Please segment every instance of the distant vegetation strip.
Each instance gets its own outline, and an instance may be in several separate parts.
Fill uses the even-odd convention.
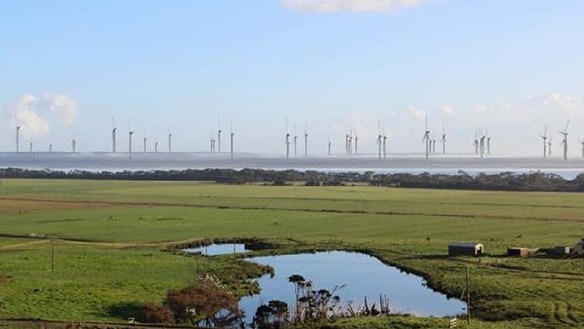
[[[210,181],[229,184],[261,183],[277,185],[285,185],[289,182],[303,182],[308,186],[338,186],[348,184],[367,184],[377,186],[416,188],[517,191],[584,192],[584,172],[572,180],[568,180],[556,174],[539,172],[525,173],[504,172],[496,174],[486,174],[470,175],[462,170],[455,174],[432,174],[428,173],[414,174],[403,173],[387,174],[380,174],[373,171],[359,172],[327,172],[315,171],[247,169],[238,170],[230,169],[200,169],[137,171],[125,171],[115,172],[103,171],[99,172],[76,170],[67,171],[51,170],[35,170],[16,168],[0,168],[0,179],[12,178],[35,179],[74,179],[160,181]]]

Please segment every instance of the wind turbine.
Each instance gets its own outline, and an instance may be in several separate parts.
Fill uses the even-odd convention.
[[[426,116],[425,121],[425,132],[422,140],[423,144],[425,141],[426,153],[425,151],[426,160],[430,159],[429,158],[430,146],[431,139],[430,141],[430,131],[428,127],[428,121]]]
[[[294,125],[294,136],[293,140],[294,144],[294,155],[296,158],[297,154],[297,143],[298,137],[296,133],[296,125]]]
[[[33,142],[31,141],[29,145],[29,152],[32,153],[33,151]]]
[[[486,137],[481,130],[480,139],[480,154],[481,158],[483,158],[485,153],[485,143]]]
[[[288,119],[286,117],[285,134],[285,143],[286,155],[286,159],[289,159],[290,153],[290,136],[288,123]]]
[[[355,133],[354,140],[355,140],[354,145],[354,151],[355,149],[354,154],[357,155],[358,155],[358,150],[359,152],[358,145],[358,141],[359,139],[356,131],[355,129]]]
[[[330,138],[329,136],[328,143],[328,154],[330,157],[332,148],[332,143],[330,139]]]
[[[16,128],[16,152],[19,153],[20,151],[19,146],[20,132],[21,128],[22,127],[18,126]]]
[[[172,133],[168,132],[168,153],[171,153],[172,151]]]
[[[76,141],[74,137],[71,141],[71,143],[72,153],[76,153]]]
[[[563,135],[563,139],[561,145],[562,147],[563,145],[563,156],[565,161],[567,161],[568,155],[568,143],[567,138],[569,133],[568,128],[569,130],[569,119],[564,130],[559,132],[561,133],[559,134]]]
[[[443,121],[442,130],[442,134],[440,142],[441,142],[442,146],[442,153],[445,154],[446,152],[446,143],[447,135],[446,135],[444,122]]]
[[[349,135],[346,131],[345,136],[345,153],[348,155],[350,151],[349,150]]]
[[[383,138],[381,125],[381,121],[378,121],[378,128],[377,143],[376,141],[378,148],[378,158],[381,159],[382,157],[382,140]]]
[[[218,153],[221,153],[221,132],[222,134],[221,122],[222,121],[218,120],[218,126],[217,137],[218,149]]]
[[[231,123],[230,134],[230,154],[232,160],[234,157],[234,138],[233,123]]]
[[[129,130],[129,135],[128,133],[129,141],[129,146],[128,148],[129,152],[130,157],[132,153],[132,137],[134,133],[132,130]]]
[[[146,153],[147,151],[147,142],[148,138],[146,137],[144,137],[143,140],[143,152]]]
[[[155,153],[158,153],[158,144],[159,144],[158,140],[155,140],[155,144],[153,145],[155,145],[154,150]]]
[[[115,125],[115,120],[116,119],[112,118],[112,126],[113,124],[112,131],[112,152],[115,153],[116,153],[116,136],[117,128]]]
[[[541,140],[542,138],[543,144],[543,157],[546,158],[547,156],[547,141],[548,137],[547,134],[548,130],[548,126],[546,126],[543,135],[540,135]]]
[[[309,137],[308,130],[308,125],[306,125],[304,133],[304,152],[306,157],[308,154],[308,135]]]
[[[386,156],[386,148],[387,138],[388,138],[386,134],[384,132],[383,135],[383,157],[385,160]]]

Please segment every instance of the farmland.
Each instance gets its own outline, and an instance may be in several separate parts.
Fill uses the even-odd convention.
[[[0,286],[0,318],[36,318],[75,321],[119,322],[132,315],[146,301],[162,301],[167,290],[187,286],[197,273],[216,273],[227,276],[235,265],[245,267],[243,277],[229,277],[233,289],[242,295],[252,288],[237,283],[245,278],[260,275],[260,270],[228,257],[190,257],[168,249],[176,244],[217,239],[259,239],[278,247],[281,252],[322,249],[364,250],[386,262],[425,276],[432,287],[452,296],[462,296],[467,264],[472,274],[471,291],[477,321],[471,326],[476,328],[541,327],[576,327],[584,322],[584,260],[580,258],[555,259],[544,257],[521,259],[504,257],[507,246],[540,247],[574,244],[584,236],[584,195],[575,193],[447,191],[441,190],[399,189],[365,186],[315,187],[299,186],[228,185],[200,182],[166,182],[59,180],[3,180],[0,189],[0,269],[8,278]],[[395,317],[390,320],[372,319],[343,320],[335,325],[348,328],[367,325],[382,328],[435,328],[438,319]],[[452,241],[470,241],[483,243],[489,256],[480,258],[446,257],[446,246]]]

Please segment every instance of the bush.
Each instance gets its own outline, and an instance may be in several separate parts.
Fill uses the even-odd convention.
[[[178,290],[172,290],[167,293],[166,303],[172,311],[177,322],[187,322],[195,325],[200,324],[207,326],[218,327],[224,327],[236,323],[241,320],[242,314],[238,307],[238,303],[237,299],[231,292],[227,291],[217,279],[211,276],[206,276],[200,278],[191,286]]]
[[[174,324],[175,322],[173,313],[169,307],[150,302],[143,306],[138,321],[145,323],[155,323]]]

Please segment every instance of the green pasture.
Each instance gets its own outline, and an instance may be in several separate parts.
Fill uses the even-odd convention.
[[[471,289],[476,315],[482,320],[465,327],[479,328],[538,327],[576,328],[584,323],[584,260],[580,258],[555,259],[544,257],[521,259],[504,257],[505,249],[512,246],[543,247],[574,244],[584,236],[584,193],[535,193],[404,189],[363,186],[324,187],[241,185],[221,185],[213,183],[63,180],[3,180],[0,186],[0,269],[8,278],[0,287],[0,318],[38,318],[83,321],[117,321],[131,315],[145,301],[161,301],[168,289],[185,287],[197,273],[212,272],[225,277],[240,294],[254,288],[236,283],[261,272],[258,268],[240,270],[247,265],[228,257],[191,257],[167,250],[175,243],[208,239],[256,238],[272,243],[283,251],[339,248],[365,251],[401,268],[424,275],[431,286],[452,296],[463,294],[465,269],[468,264],[472,274]],[[361,321],[371,321],[370,326],[385,328],[430,328],[443,319],[398,318],[389,321],[352,319],[335,324],[345,328],[358,326]],[[478,258],[446,258],[448,242],[469,241],[483,243],[489,256]]]

